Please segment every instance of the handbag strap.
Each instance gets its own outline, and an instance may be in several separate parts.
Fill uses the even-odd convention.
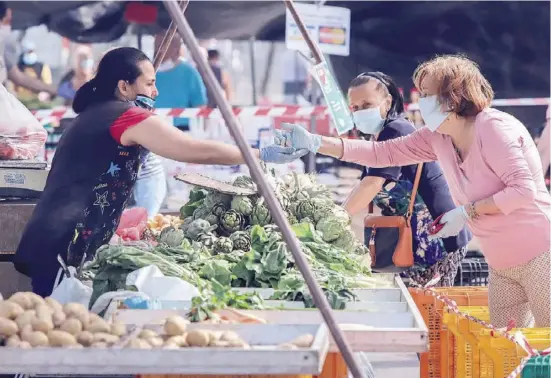
[[[409,221],[410,220],[413,213],[413,210],[419,185],[423,167],[423,163],[419,163],[417,167],[417,169],[413,185],[410,201],[408,208],[408,213],[407,211],[406,217]]]

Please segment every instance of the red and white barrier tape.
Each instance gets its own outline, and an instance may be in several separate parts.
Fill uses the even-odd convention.
[[[455,301],[443,295],[436,292],[433,287],[440,281],[441,277],[437,275],[424,286],[422,286],[413,281],[411,284],[426,293],[428,293],[445,304],[450,311],[465,318],[481,325],[505,337],[518,345],[526,351],[528,356],[522,359],[520,365],[515,368],[506,378],[515,378],[519,376],[531,357],[551,354],[551,347],[543,351],[538,351],[531,346],[525,335],[518,331],[513,334],[509,333],[514,326],[514,322],[510,322],[506,328],[498,328],[482,320],[468,314],[459,311],[459,307]]]
[[[234,108],[234,113],[238,116],[264,116],[269,117],[292,116],[300,117],[323,116],[330,116],[326,106],[292,106],[272,106],[238,107]],[[168,108],[166,109],[156,109],[157,114],[168,117],[195,118],[219,118],[221,115],[218,109],[208,108]],[[518,99],[497,99],[491,104],[494,106],[528,106],[549,105],[551,102],[549,98],[522,98]],[[48,118],[58,119],[65,118],[73,118],[76,116],[72,109],[64,107],[57,107],[52,109],[34,110],[31,112],[40,120]]]

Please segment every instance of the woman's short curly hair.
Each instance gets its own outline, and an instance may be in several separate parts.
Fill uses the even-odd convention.
[[[413,80],[417,89],[420,90],[422,81],[427,77],[434,79],[438,86],[437,96],[441,104],[445,104],[449,110],[462,117],[475,116],[484,109],[490,106],[494,96],[493,90],[489,82],[482,74],[477,64],[465,56],[461,55],[443,55],[424,62],[418,66],[413,75]]]

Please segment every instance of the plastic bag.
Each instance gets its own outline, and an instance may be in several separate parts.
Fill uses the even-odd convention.
[[[47,132],[33,115],[17,98],[7,91],[4,86],[0,84],[0,113],[2,116],[0,119],[0,159],[5,160],[29,160],[35,158],[45,144],[47,136]]]
[[[88,308],[92,293],[92,288],[83,284],[81,281],[76,278],[76,269],[73,267],[68,267],[70,277],[65,277],[57,287],[54,283],[54,288],[51,297],[57,300],[60,304],[75,303],[80,303]],[[61,267],[55,282],[57,283],[63,274],[63,270]]]
[[[136,241],[140,240],[147,226],[147,210],[144,208],[134,208],[126,210],[122,213],[119,225],[116,231],[116,235],[123,241]]]

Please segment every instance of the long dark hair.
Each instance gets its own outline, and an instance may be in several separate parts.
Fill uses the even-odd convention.
[[[349,87],[353,88],[358,87],[372,81],[377,81],[376,89],[383,92],[386,95],[390,95],[392,99],[392,103],[386,118],[388,123],[388,121],[402,116],[405,110],[403,97],[398,87],[391,77],[381,72],[376,71],[374,72],[368,72],[362,73],[352,80]]]
[[[116,91],[119,80],[125,80],[132,85],[142,73],[138,65],[141,62],[149,59],[142,51],[131,47],[122,47],[111,50],[104,55],[99,64],[95,77],[81,87],[76,93],[73,103],[73,109],[76,114],[83,112],[88,106],[110,100],[116,99]]]

